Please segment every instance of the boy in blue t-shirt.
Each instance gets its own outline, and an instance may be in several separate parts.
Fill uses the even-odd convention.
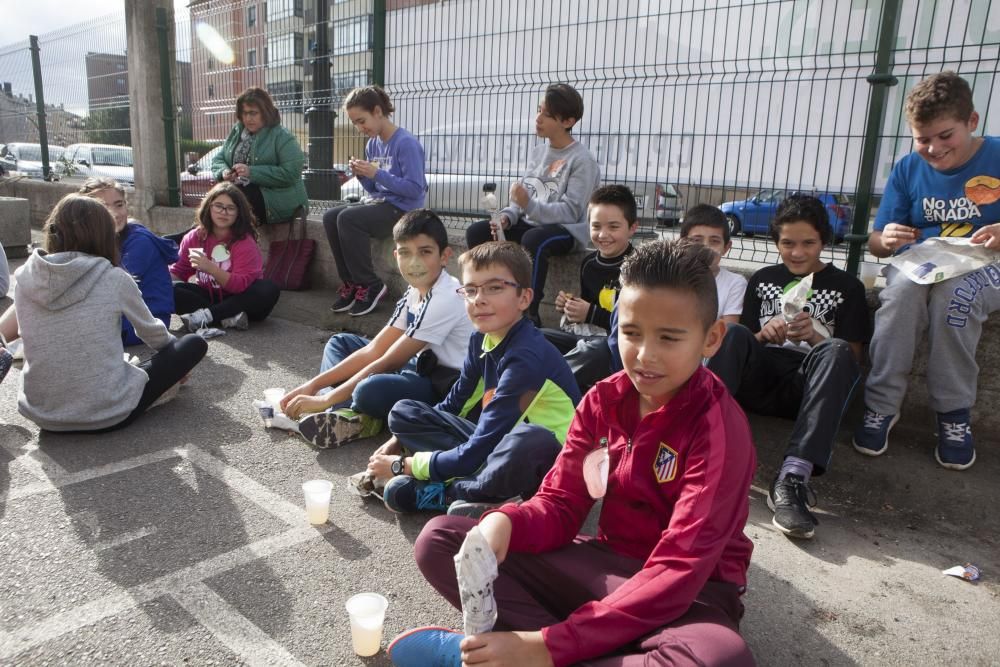
[[[979,270],[932,285],[919,285],[909,280],[894,267],[888,267],[887,286],[881,293],[870,350],[872,368],[866,385],[864,421],[855,431],[854,449],[874,457],[887,450],[889,429],[897,422],[916,345],[925,328],[928,332],[929,346],[927,381],[930,405],[937,412],[938,440],[935,457],[942,466],[961,471],[976,461],[969,415],[975,402],[978,371],[975,356],[983,323],[991,313],[1000,310],[1000,263],[994,263]],[[946,71],[921,80],[907,96],[905,110],[916,150],[898,162],[891,173],[869,242],[869,251],[880,258],[902,253],[911,245],[933,236],[964,237],[993,246],[1000,245],[1000,137],[973,137],[979,122],[968,83],[953,72]]]

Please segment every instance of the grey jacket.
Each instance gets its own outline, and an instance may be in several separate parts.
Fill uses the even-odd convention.
[[[5,253],[2,244],[0,244],[0,299],[6,296],[9,286],[9,268]]]
[[[134,280],[124,271],[103,258],[76,252],[47,254],[37,249],[15,274],[14,299],[24,351],[23,382],[18,398],[19,412],[43,429],[52,431],[95,430],[115,425],[125,419],[138,403],[148,378],[144,371],[125,362],[121,335],[121,316],[127,316],[141,339],[154,349],[161,349],[174,339],[163,324],[151,315]]]

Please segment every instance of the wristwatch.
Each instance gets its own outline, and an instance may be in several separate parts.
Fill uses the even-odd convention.
[[[390,466],[390,469],[394,476],[397,476],[403,474],[405,470],[405,460],[404,456],[400,455],[397,459],[392,462]]]

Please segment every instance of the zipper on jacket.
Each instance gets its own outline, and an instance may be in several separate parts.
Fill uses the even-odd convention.
[[[601,437],[598,443],[598,448],[608,449],[608,438],[606,437]]]
[[[628,436],[627,443],[627,453],[631,454],[632,448],[632,438]]]

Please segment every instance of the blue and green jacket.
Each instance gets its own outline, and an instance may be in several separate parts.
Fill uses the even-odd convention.
[[[469,351],[459,378],[443,401],[434,407],[452,414],[465,416],[477,406],[482,408],[474,433],[467,442],[451,450],[415,453],[412,465],[414,478],[441,481],[471,475],[480,468],[504,436],[522,421],[547,428],[563,443],[581,395],[571,371],[560,353],[528,319],[522,319],[500,340],[478,332],[470,337]]]

